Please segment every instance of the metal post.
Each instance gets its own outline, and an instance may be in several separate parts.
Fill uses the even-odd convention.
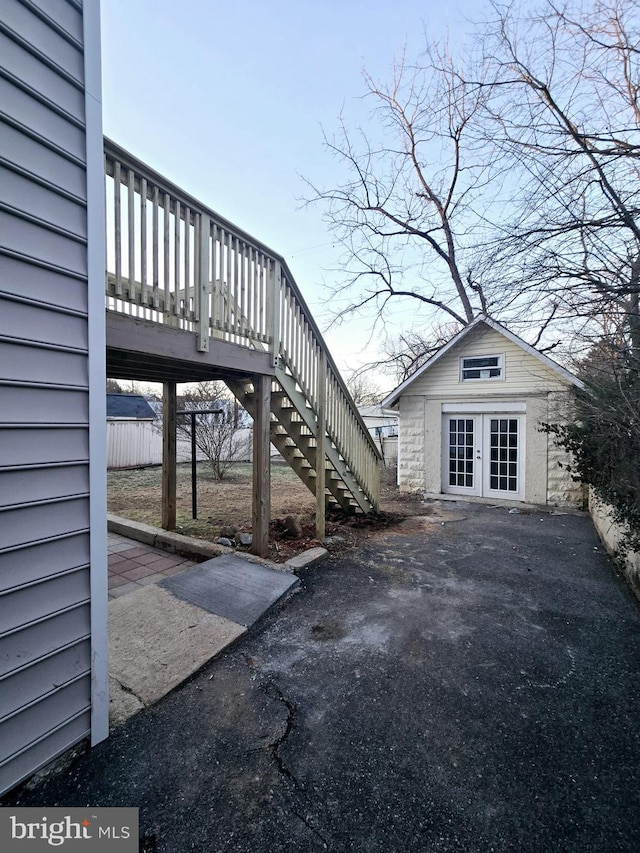
[[[197,519],[197,465],[196,455],[197,451],[196,442],[196,417],[199,415],[206,415],[210,414],[216,416],[224,414],[224,409],[196,409],[194,410],[181,410],[176,413],[179,416],[189,415],[191,422],[191,477],[192,499],[192,518]]]
[[[163,396],[163,466],[162,489],[162,527],[166,530],[174,530],[176,525],[176,464],[177,460],[176,447],[176,382],[165,382]]]
[[[197,497],[196,474],[196,451],[195,428],[195,423],[196,413],[191,411],[191,469],[192,491],[192,518],[197,520]]]

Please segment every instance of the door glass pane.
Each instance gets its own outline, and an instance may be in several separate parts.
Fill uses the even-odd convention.
[[[518,419],[503,418],[490,418],[489,423],[490,434],[489,441],[489,487],[492,491],[519,492],[518,477],[519,445]]]
[[[449,418],[449,460],[448,481],[450,486],[458,487],[473,488],[474,484],[474,449],[475,439],[473,419],[457,418]]]

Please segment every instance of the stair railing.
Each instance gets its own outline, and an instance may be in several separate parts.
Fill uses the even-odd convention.
[[[282,367],[292,375],[315,413],[320,409],[320,394],[324,393],[325,431],[358,481],[369,502],[377,509],[379,501],[379,473],[380,455],[370,434],[360,415],[332,358],[326,347],[321,334],[285,262],[280,257],[280,280],[278,304],[280,310],[278,351]],[[324,388],[318,387],[318,377],[324,372],[325,378]],[[326,360],[326,370],[322,370],[321,361],[324,353]]]
[[[197,350],[208,351],[210,338],[218,338],[244,347],[269,350],[277,369],[286,371],[300,389],[314,413],[325,411],[325,432],[355,476],[371,505],[377,508],[379,497],[379,453],[326,347],[321,334],[284,259],[114,143],[105,139],[107,250],[106,293],[107,309],[148,321],[174,326],[197,334]],[[324,373],[326,377],[320,388],[318,377]],[[321,370],[323,355],[326,359],[326,371]]]

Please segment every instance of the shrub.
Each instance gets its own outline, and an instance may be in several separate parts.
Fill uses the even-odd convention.
[[[585,387],[577,393],[576,420],[568,425],[549,424],[546,429],[556,436],[557,442],[572,453],[573,461],[571,468],[574,477],[591,486],[598,497],[612,507],[615,520],[628,529],[625,544],[633,550],[640,550],[640,375],[633,369],[613,370],[608,372],[600,371],[584,379]]]

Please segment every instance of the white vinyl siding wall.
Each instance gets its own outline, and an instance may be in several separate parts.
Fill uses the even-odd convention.
[[[423,395],[445,399],[462,398],[485,399],[488,395],[505,396],[547,393],[551,389],[564,390],[568,386],[558,375],[544,364],[507,338],[492,329],[481,327],[470,332],[458,345],[453,347],[443,358],[412,383],[409,393],[413,395]],[[490,356],[502,353],[504,379],[485,381],[480,380],[461,382],[460,377],[460,357]]]
[[[91,733],[91,627],[87,234],[87,204],[83,21],[82,4],[72,0],[3,0],[0,21],[0,794]]]

